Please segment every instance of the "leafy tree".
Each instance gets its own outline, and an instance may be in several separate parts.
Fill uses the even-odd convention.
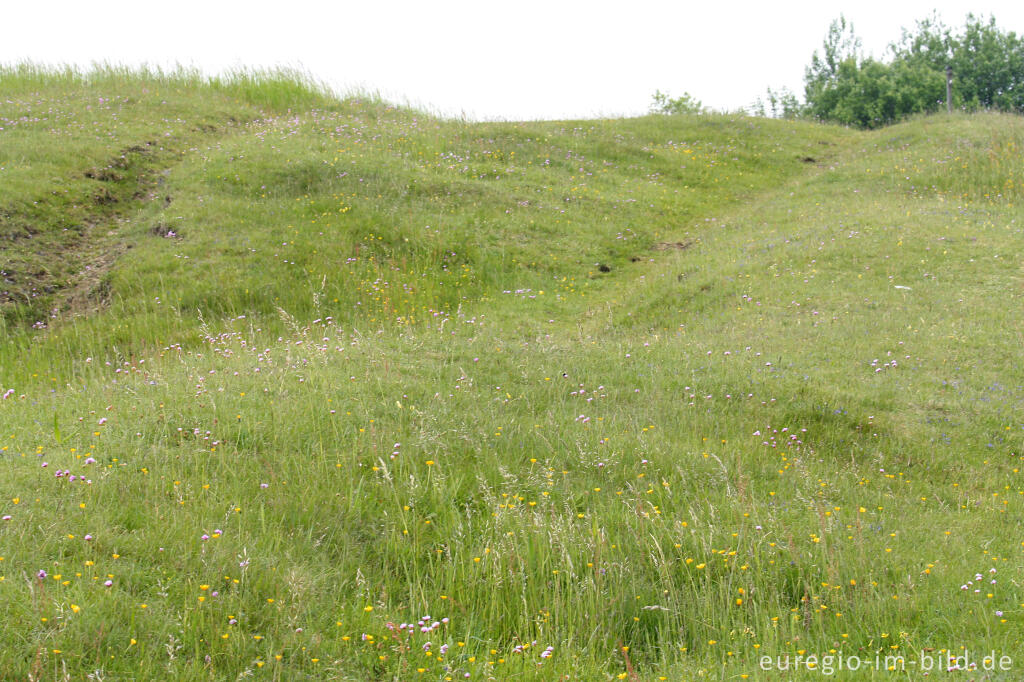
[[[963,103],[971,108],[980,107],[1014,111],[1024,111],[1024,40],[1013,33],[1003,33],[996,26],[994,17],[987,23],[969,14],[964,33],[953,49],[952,62],[956,89]]]
[[[895,105],[894,79],[891,67],[882,62],[862,57],[860,39],[855,36],[853,25],[842,16],[832,22],[823,45],[822,54],[814,53],[805,73],[805,94],[808,114],[817,118],[860,127],[874,127],[886,123]]]
[[[805,74],[805,80],[808,101],[812,101],[812,94],[816,95],[837,82],[842,65],[852,61],[855,65],[861,57],[861,40],[855,36],[852,23],[848,23],[842,14],[830,24],[829,31],[823,45],[823,52],[821,57],[815,52]]]
[[[863,57],[852,26],[842,16],[831,25],[820,56],[815,52],[805,74],[805,93],[808,113],[817,118],[867,128],[888,124],[912,114],[938,110],[945,101],[946,67],[952,67],[954,78],[954,105],[963,109],[993,108],[1024,113],[1024,38],[1000,30],[992,17],[986,21],[969,14],[962,34],[956,35],[934,15],[917,23],[916,32],[904,31],[900,41],[890,46],[891,60],[886,62]]]
[[[695,114],[704,113],[705,110],[701,102],[688,93],[684,93],[679,97],[672,99],[668,94],[660,92],[660,90],[655,92],[650,109],[650,113],[666,114],[670,115],[677,114]]]
[[[957,41],[951,34],[951,30],[942,23],[934,12],[932,16],[917,22],[917,30],[914,34],[903,27],[901,40],[897,43],[891,44],[889,49],[896,61],[901,61],[938,70],[944,70],[949,63]]]

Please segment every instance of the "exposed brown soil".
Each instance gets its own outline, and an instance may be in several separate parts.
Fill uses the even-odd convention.
[[[694,244],[694,240],[684,240],[686,241],[670,242],[658,242],[652,246],[652,250],[658,251],[681,250],[685,250],[690,248]]]

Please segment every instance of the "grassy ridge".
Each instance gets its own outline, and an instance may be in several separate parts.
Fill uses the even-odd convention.
[[[4,263],[63,263],[70,275],[16,280],[21,289],[46,281],[45,306],[12,294],[5,300],[6,340],[0,348],[0,464],[9,491],[0,510],[0,599],[9,615],[0,632],[2,677],[101,671],[108,678],[410,679],[415,678],[727,679],[765,676],[760,656],[937,656],[1021,650],[1021,341],[1020,120],[999,115],[926,119],[871,133],[742,117],[655,117],[618,121],[467,124],[363,100],[334,101],[297,81],[209,85],[184,76],[116,73],[107,79],[7,72],[15,102],[1,105],[0,166],[0,216],[43,228],[4,243]],[[153,139],[159,150],[128,153],[127,169],[110,163],[129,141]],[[65,155],[46,143],[61,131],[79,147]],[[119,201],[97,208],[93,192],[109,185]],[[75,274],[88,263],[102,263],[96,280]],[[119,173],[116,181],[84,176],[93,169]],[[805,667],[776,677],[820,676]],[[83,236],[60,236],[77,220]]]
[[[801,169],[800,154],[816,150],[823,134],[809,125],[807,137],[778,141],[779,122],[723,120],[699,126],[682,118],[667,132],[659,119],[639,119],[626,127],[612,123],[469,126],[363,102],[336,103],[303,117],[285,114],[260,118],[220,94],[224,87],[202,89],[205,108],[187,111],[187,96],[200,86],[187,78],[159,90],[142,77],[135,88],[146,91],[128,117],[137,126],[124,133],[116,110],[99,118],[119,131],[89,142],[97,149],[58,156],[64,165],[49,172],[36,161],[10,164],[5,172],[25,178],[11,190],[19,197],[41,196],[51,175],[78,177],[83,185],[72,205],[126,204],[125,196],[106,198],[109,184],[141,197],[125,211],[110,211],[73,226],[74,243],[17,244],[6,315],[35,323],[70,312],[38,292],[41,278],[57,289],[64,285],[30,267],[56,251],[69,269],[83,266],[85,243],[114,231],[115,242],[135,248],[150,235],[188,235],[186,241],[172,239],[162,248],[149,244],[117,281],[104,281],[100,294],[115,286],[128,307],[115,310],[122,322],[140,312],[140,301],[166,300],[185,315],[272,312],[277,306],[306,317],[315,294],[346,309],[358,304],[376,312],[368,319],[412,318],[509,285],[541,288],[557,274],[581,283],[601,265],[618,265],[645,252],[662,235],[682,232],[714,207],[741,199]],[[178,126],[163,135],[174,142],[171,161],[143,153],[133,155],[154,180],[146,185],[102,165],[124,154],[103,139],[138,142],[149,137],[142,129],[162,126],[170,115]],[[33,220],[67,242],[68,200],[45,207]],[[378,279],[389,288],[416,288],[417,295],[383,296],[372,288]],[[45,116],[34,130],[24,129],[25,147],[39,148],[30,138],[49,129]],[[103,78],[79,98],[103,97]],[[177,109],[168,110],[168,92],[184,93]],[[134,329],[125,338],[149,337],[151,329]],[[82,126],[70,115],[69,134]],[[104,173],[117,175],[113,183],[96,178]],[[21,216],[25,207],[15,205],[7,212]],[[13,160],[26,152],[11,144]],[[80,237],[94,223],[103,227]]]

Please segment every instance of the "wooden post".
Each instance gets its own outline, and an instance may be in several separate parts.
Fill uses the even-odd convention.
[[[946,71],[946,95],[947,113],[951,114],[952,112],[951,87],[953,74],[952,66],[947,64]]]

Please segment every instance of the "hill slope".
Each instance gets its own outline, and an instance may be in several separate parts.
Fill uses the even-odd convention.
[[[0,632],[3,677],[50,677],[65,669],[121,677],[226,678],[246,674],[315,679],[510,678],[638,679],[759,676],[764,655],[944,656],[946,648],[1013,654],[1021,645],[1022,373],[1020,119],[991,115],[924,119],[867,134],[811,124],[720,116],[570,122],[474,124],[440,120],[366,99],[338,101],[288,76],[253,76],[211,84],[182,74],[44,74],[23,69],[0,76],[0,225],[5,239],[0,419],[7,498],[0,502],[0,599],[9,615]]]

